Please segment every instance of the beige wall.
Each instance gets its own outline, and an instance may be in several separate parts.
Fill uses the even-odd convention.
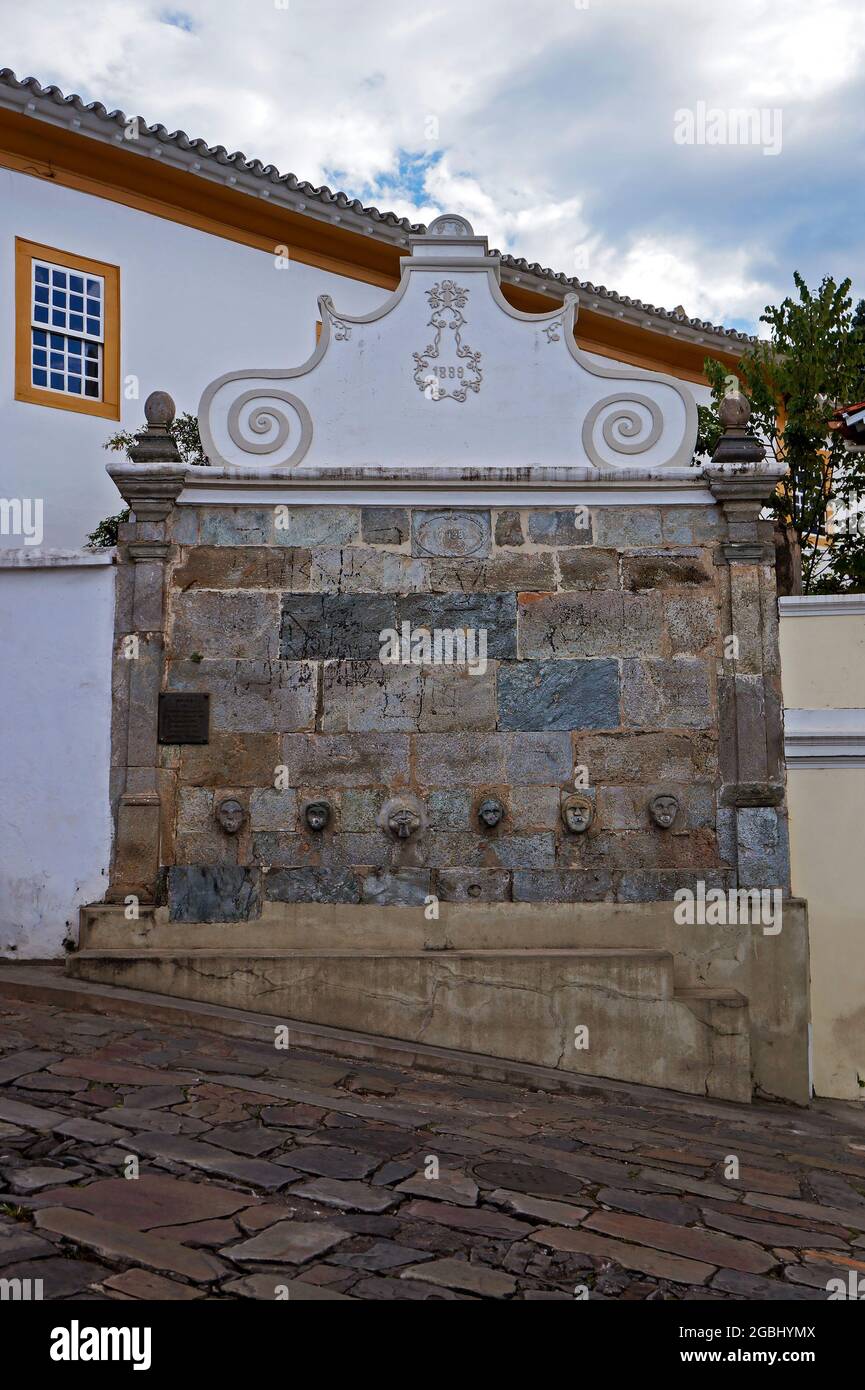
[[[781,603],[781,651],[786,720],[793,894],[808,899],[810,935],[814,1089],[818,1095],[865,1100],[865,904],[862,885],[865,866],[865,595],[854,598],[788,599]]]

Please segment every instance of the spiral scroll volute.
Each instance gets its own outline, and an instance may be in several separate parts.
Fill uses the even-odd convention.
[[[311,415],[305,403],[291,389],[292,379],[284,375],[258,374],[221,378],[205,391],[199,411],[200,429],[205,452],[211,463],[260,470],[264,468],[284,469],[293,467],[301,462],[312,442],[313,427]]]
[[[640,381],[632,388],[624,383],[592,405],[585,417],[582,430],[582,445],[589,462],[600,469],[619,467],[650,469],[681,461],[681,447],[690,425],[688,400],[673,387],[664,382]]]

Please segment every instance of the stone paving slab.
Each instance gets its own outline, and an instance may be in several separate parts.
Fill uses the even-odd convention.
[[[42,1278],[46,1299],[469,1300],[572,1300],[579,1285],[595,1300],[812,1300],[826,1298],[828,1280],[865,1270],[865,1112],[836,1101],[801,1110],[778,1104],[739,1105],[602,1082],[553,1093],[518,1079],[490,1079],[317,1053],[307,1044],[288,1051],[165,1016],[85,1015],[60,1002],[19,1000],[0,992],[0,1267],[5,1278]],[[730,1155],[740,1159],[737,1180],[725,1176]]]

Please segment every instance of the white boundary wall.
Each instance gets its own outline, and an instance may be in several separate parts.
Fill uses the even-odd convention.
[[[817,1095],[865,1101],[865,895],[862,872],[865,861],[865,595],[782,598],[780,627],[790,819],[793,893],[808,900],[810,948],[814,1086]]]
[[[101,899],[105,890],[111,840],[109,797],[111,678],[114,596],[113,551],[99,554],[0,550],[0,895],[0,955],[15,958],[62,957],[64,939],[77,939],[77,910],[80,905]]]

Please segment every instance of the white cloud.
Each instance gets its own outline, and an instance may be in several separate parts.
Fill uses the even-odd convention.
[[[712,318],[756,318],[767,301],[785,294],[794,263],[813,279],[865,270],[865,255],[851,225],[827,209],[824,218],[807,189],[818,170],[822,200],[838,198],[853,138],[838,127],[838,113],[856,109],[848,88],[861,71],[865,38],[855,0],[729,0],[720,10],[685,0],[595,0],[584,10],[565,0],[419,0],[404,12],[387,0],[293,0],[282,10],[271,0],[181,0],[167,4],[114,0],[95,9],[91,0],[0,0],[4,13],[4,62],[23,72],[277,165],[315,183],[337,181],[350,193],[421,221],[446,207],[463,213],[500,248],[645,300]],[[725,106],[759,103],[784,106],[784,154],[771,161],[752,151],[681,149],[672,140],[672,112],[700,100]],[[430,117],[438,122],[437,140],[429,139]]]

